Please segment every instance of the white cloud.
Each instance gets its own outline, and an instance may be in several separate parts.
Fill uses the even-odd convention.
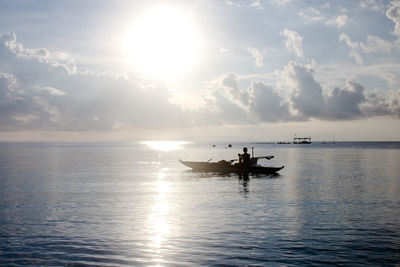
[[[169,103],[169,91],[162,85],[146,82],[135,76],[120,76],[87,72],[80,72],[70,65],[71,57],[65,54],[51,52],[45,49],[27,49],[16,42],[16,37],[14,33],[0,35],[0,94],[2,98],[0,102],[0,129],[5,130],[32,129],[88,130],[95,129],[111,129],[116,122],[133,127],[160,128],[160,127],[169,128],[187,125],[189,118],[192,114],[184,114],[181,108]],[[92,120],[95,116],[98,120]]]
[[[250,6],[255,7],[256,7],[260,8],[261,6],[260,0],[255,0],[254,2],[250,4]]]
[[[292,0],[271,0],[271,3],[279,7],[285,6],[286,5],[294,1]]]
[[[228,49],[224,48],[220,48],[219,52],[222,54],[226,54],[230,52]]]
[[[364,1],[360,1],[360,6],[363,8],[367,9],[381,13],[384,13],[385,9],[385,5],[382,0],[362,0]]]
[[[231,6],[240,7],[240,3],[239,3],[236,1],[229,0],[225,0],[225,3],[229,6]]]
[[[300,115],[304,116],[305,118],[318,116],[323,111],[324,103],[323,93],[321,85],[316,81],[312,75],[313,70],[308,68],[304,65],[293,62],[290,62],[279,74],[290,91],[289,98],[291,102],[294,109],[298,111]]]
[[[329,9],[330,8],[330,4],[331,3],[327,2],[320,7],[323,9]]]
[[[220,122],[237,123],[250,123],[307,120],[312,118],[322,120],[350,120],[378,116],[391,116],[399,114],[400,98],[398,94],[389,101],[383,96],[375,95],[365,96],[365,88],[360,84],[348,79],[342,88],[336,88],[331,91],[323,89],[313,76],[314,70],[302,64],[290,62],[283,70],[277,73],[283,82],[282,88],[286,88],[288,92],[286,97],[271,86],[259,81],[252,81],[247,89],[238,87],[240,76],[236,74],[227,74],[215,79],[210,91],[209,105],[218,108],[217,118]]]
[[[368,36],[367,39],[366,43],[361,43],[361,49],[366,53],[381,52],[388,53],[392,50],[394,46],[393,46],[392,42],[388,41],[376,36]]]
[[[392,93],[389,101],[385,96],[374,94],[367,96],[365,94],[365,89],[361,84],[348,80],[342,88],[336,88],[332,91],[324,90],[320,84],[313,77],[313,70],[302,64],[291,62],[282,71],[278,73],[284,83],[283,87],[287,87],[290,91],[289,96],[289,100],[295,112],[291,114],[292,120],[296,115],[300,115],[295,119],[305,119],[314,118],[324,120],[349,120],[377,116],[399,116],[400,112],[400,90]]]
[[[223,86],[225,94],[224,95],[228,97],[231,101],[235,102],[243,107],[247,105],[249,101],[249,98],[248,93],[243,90],[239,89],[238,82],[238,75],[236,74],[228,74],[224,77],[222,77],[221,84]]]
[[[17,43],[16,36],[15,32],[9,32],[0,36],[0,49],[3,50],[0,55],[3,56],[3,59],[8,59],[15,60],[15,58],[23,60],[27,63],[38,62],[44,63],[43,65],[49,65],[53,68],[62,68],[70,74],[74,74],[76,71],[76,66],[75,62],[71,57],[66,54],[62,52],[50,52],[44,48],[35,49],[29,48],[24,48],[21,44]]]
[[[50,86],[47,86],[45,87],[40,88],[40,90],[43,90],[53,95],[56,95],[61,96],[67,94],[61,90],[55,88]]]
[[[339,37],[339,41],[345,42],[347,46],[351,48],[351,50],[348,55],[353,58],[359,64],[363,64],[363,59],[359,52],[368,53],[390,53],[394,46],[392,42],[388,41],[376,36],[368,36],[365,43],[361,42],[353,42],[347,34],[343,33]]]
[[[384,79],[388,80],[390,83],[394,83],[399,82],[400,78],[396,75],[391,73],[384,73],[386,74],[382,75]]]
[[[325,16],[320,13],[322,12],[313,7],[311,7],[300,11],[298,15],[308,21],[313,22],[318,22],[323,21],[327,18]]]
[[[349,53],[349,56],[355,60],[357,64],[361,64],[359,65],[363,64],[363,59],[361,55],[357,52],[355,50],[351,50]]]
[[[284,29],[281,33],[282,36],[286,37],[286,39],[284,43],[286,48],[291,52],[293,52],[295,53],[297,57],[302,58],[304,57],[303,48],[302,49],[303,43],[302,44],[303,39],[304,38],[295,31]]]
[[[11,99],[13,94],[15,93],[14,91],[16,87],[16,79],[12,74],[2,73],[0,71],[0,104],[2,104],[6,103]]]
[[[360,44],[356,42],[352,42],[350,39],[350,38],[347,34],[343,33],[341,33],[339,37],[339,41],[344,41],[347,45],[348,46],[353,49],[358,50],[360,46]]]
[[[235,74],[227,74],[215,79],[209,93],[213,97],[208,99],[210,105],[216,106],[219,112],[218,117],[221,122],[236,123],[247,123],[268,122],[272,122],[288,120],[290,116],[289,112],[288,105],[284,98],[280,96],[278,92],[271,87],[261,82],[256,81],[252,81],[249,88],[245,89],[241,89],[238,85],[239,75]]]
[[[340,15],[336,16],[329,15],[322,11],[317,9],[314,7],[309,7],[299,12],[298,15],[307,21],[313,23],[321,22],[325,23],[325,25],[329,26],[333,26],[339,28],[343,28],[349,20],[349,17],[345,14]],[[328,5],[322,5],[321,8],[324,9],[328,9],[329,7],[329,2]]]
[[[349,20],[348,16],[344,14],[339,16],[330,18],[331,19],[326,19],[325,24],[328,26],[333,26],[339,29],[344,27],[348,21]]]
[[[17,43],[15,34],[9,33],[0,36],[0,131],[10,131],[35,129],[46,130],[50,129],[75,131],[136,129],[173,128],[216,125],[225,123],[238,124],[256,124],[264,122],[271,122],[315,119],[348,120],[365,116],[392,115],[399,114],[399,96],[394,92],[390,99],[384,96],[365,96],[363,86],[348,82],[341,88],[328,93],[314,77],[312,69],[308,66],[291,62],[278,73],[285,86],[279,87],[272,82],[269,84],[249,78],[247,86],[241,85],[243,76],[232,73],[219,76],[209,83],[204,98],[205,105],[195,110],[186,110],[169,102],[170,92],[164,85],[145,80],[136,75],[113,75],[105,73],[96,73],[88,71],[72,70],[67,64],[74,60],[66,53],[56,53],[44,48],[36,49],[28,49]],[[287,30],[286,34],[296,36],[295,32]],[[301,38],[293,38],[301,43]],[[352,41],[344,36],[343,40]]]
[[[252,55],[255,60],[255,63],[256,67],[260,68],[263,67],[263,53],[259,50],[257,48],[251,47],[247,47],[246,50],[248,53]]]
[[[386,12],[386,16],[394,22],[395,24],[393,33],[398,36],[400,36],[400,2],[398,1],[392,1],[390,7]]]
[[[335,21],[336,22],[336,26],[339,28],[340,28],[344,27],[348,20],[348,16],[346,15],[341,15],[337,17]]]
[[[396,92],[391,90],[389,93],[390,97],[389,100],[383,96],[375,93],[368,95],[367,100],[361,107],[362,110],[365,115],[370,117],[375,116],[379,116],[394,115],[400,118],[400,90]]]

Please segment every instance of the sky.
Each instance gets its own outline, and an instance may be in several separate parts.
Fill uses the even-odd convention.
[[[279,141],[290,140],[295,136],[310,136],[315,140],[400,141],[400,2],[379,0],[349,1],[278,0],[162,1],[124,1],[118,0],[54,1],[0,0],[0,141],[123,141],[146,140],[231,141]]]

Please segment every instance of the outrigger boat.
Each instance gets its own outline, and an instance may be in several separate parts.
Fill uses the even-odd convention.
[[[233,164],[234,160],[228,160],[230,161],[223,160],[216,162],[211,162],[211,159],[205,162],[197,161],[185,161],[179,160],[182,164],[186,166],[191,168],[195,171],[210,172],[233,173],[253,173],[268,174],[272,174],[277,172],[284,168],[284,166],[278,167],[268,167],[257,165],[257,161],[262,158],[269,159],[273,158],[275,156],[267,156],[263,157],[251,157],[251,166],[245,167],[239,163]]]

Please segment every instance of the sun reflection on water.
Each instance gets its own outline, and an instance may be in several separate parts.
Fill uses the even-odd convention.
[[[186,141],[143,141],[140,143],[146,145],[152,149],[159,151],[169,151],[182,149],[184,145],[188,144],[188,142]]]
[[[160,171],[157,175],[158,178],[160,179],[164,179],[166,176],[164,172]]]
[[[149,248],[153,251],[153,260],[155,263],[162,264],[163,259],[163,255],[162,251],[163,247],[167,241],[171,226],[169,222],[170,210],[170,205],[168,196],[171,191],[169,182],[165,180],[166,174],[162,171],[160,171],[154,175],[156,175],[156,179],[154,183],[154,201],[149,209],[148,222],[149,243],[148,244]]]

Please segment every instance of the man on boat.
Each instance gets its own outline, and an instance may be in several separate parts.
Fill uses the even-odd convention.
[[[247,147],[244,147],[243,150],[244,153],[240,155],[242,163],[242,166],[245,168],[247,168],[251,166],[250,154],[247,153],[248,150]]]

